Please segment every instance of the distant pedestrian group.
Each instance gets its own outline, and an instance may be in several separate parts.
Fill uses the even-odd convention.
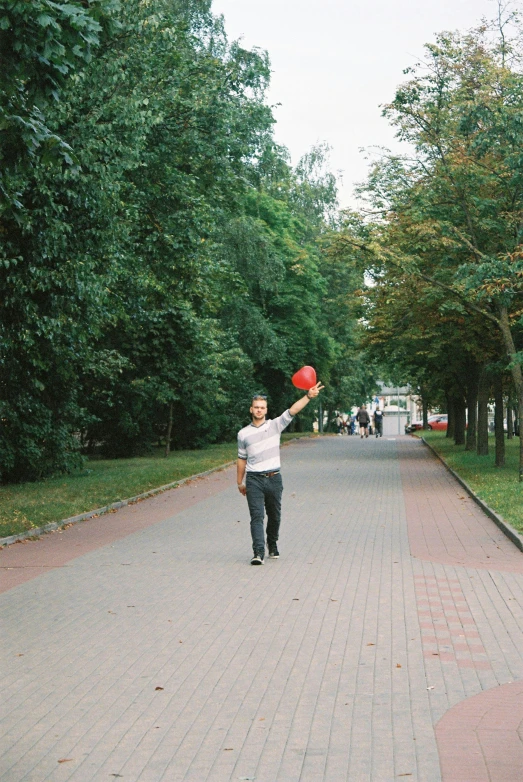
[[[335,424],[337,434],[341,436],[342,434],[351,435],[355,433],[355,427],[354,418],[348,415],[344,418],[342,414],[338,413],[334,420],[334,426]]]
[[[356,417],[357,422],[359,426],[360,438],[368,438],[369,434],[372,434],[374,429],[374,433],[377,438],[383,436],[383,420],[384,414],[378,406],[374,412],[372,418],[374,427],[372,428],[371,421],[371,417],[365,405],[362,405],[358,410]]]

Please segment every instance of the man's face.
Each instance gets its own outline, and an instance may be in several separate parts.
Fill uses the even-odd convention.
[[[258,422],[262,422],[265,418],[267,413],[267,404],[266,400],[256,399],[252,403],[250,410],[251,415],[254,421]]]

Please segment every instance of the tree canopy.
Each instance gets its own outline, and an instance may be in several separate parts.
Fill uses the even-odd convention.
[[[410,79],[398,88],[394,100],[383,111],[397,129],[398,137],[409,143],[411,153],[403,157],[386,155],[375,164],[361,192],[368,200],[368,214],[360,216],[367,232],[363,239],[347,228],[334,240],[334,252],[359,252],[360,263],[374,283],[365,291],[369,343],[428,398],[443,393],[462,409],[461,430],[465,427],[464,407],[468,381],[474,378],[476,386],[482,371],[490,365],[509,373],[519,404],[519,421],[523,413],[523,326],[521,298],[523,291],[523,198],[522,159],[523,63],[519,54],[521,36],[519,28],[511,41],[501,20],[496,29],[486,24],[468,33],[442,33],[426,50],[424,61],[406,71]],[[523,448],[521,452],[521,476],[523,480]]]
[[[0,101],[0,153],[4,162],[0,210],[2,302],[0,324],[0,476],[3,481],[35,479],[78,466],[84,453],[95,450],[114,456],[140,454],[161,440],[168,449],[196,446],[232,437],[244,422],[252,393],[264,389],[274,409],[289,405],[296,395],[289,378],[302,364],[314,364],[334,396],[345,381],[341,366],[352,328],[333,313],[332,296],[343,307],[351,292],[333,291],[335,273],[320,244],[335,223],[337,210],[336,178],[328,171],[328,148],[319,144],[293,169],[287,152],[273,141],[273,116],[265,97],[271,71],[267,54],[228,41],[221,18],[213,16],[209,2],[96,0],[66,3],[33,0],[0,4],[3,80]],[[354,401],[350,387],[342,395],[347,407]],[[311,412],[300,425],[311,426]],[[357,315],[346,309],[351,324]]]

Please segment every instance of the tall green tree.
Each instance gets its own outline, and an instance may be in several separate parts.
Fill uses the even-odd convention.
[[[486,26],[465,35],[441,34],[435,44],[427,46],[425,63],[410,69],[408,81],[400,87],[385,113],[398,130],[398,137],[410,143],[415,152],[408,160],[390,159],[376,166],[366,187],[374,208],[383,210],[385,224],[376,224],[375,258],[420,279],[445,295],[456,305],[483,318],[485,325],[498,332],[519,399],[519,415],[523,414],[523,382],[521,355],[523,328],[520,305],[523,284],[521,211],[523,204],[520,115],[523,107],[523,74],[516,40],[512,45],[505,35],[494,36]],[[398,236],[409,237],[410,243],[391,241],[393,226],[401,226]],[[520,459],[520,477],[523,481],[523,441]]]

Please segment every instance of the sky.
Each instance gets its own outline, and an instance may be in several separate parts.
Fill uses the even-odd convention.
[[[248,0],[213,0],[213,13],[224,15],[226,31],[230,40],[241,39],[246,48],[258,47],[269,52],[273,74],[268,100],[271,105],[281,104],[274,109],[276,141],[289,149],[293,165],[317,142],[327,142],[332,149],[330,159],[331,170],[341,172],[340,205],[345,208],[356,204],[353,194],[354,185],[365,179],[369,164],[365,152],[377,147],[386,147],[396,152],[401,149],[387,120],[382,117],[380,106],[393,100],[396,88],[407,78],[402,71],[423,58],[424,44],[435,40],[435,34],[444,30],[467,30],[477,25],[482,17],[493,18],[498,13],[496,0],[337,0],[265,0],[259,3]]]

